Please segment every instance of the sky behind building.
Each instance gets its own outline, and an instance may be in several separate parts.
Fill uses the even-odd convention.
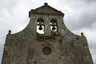
[[[65,12],[64,22],[69,30],[76,34],[80,35],[81,32],[83,32],[86,37],[88,41],[89,46],[91,53],[94,63],[95,64],[96,64],[96,0],[0,0],[0,62],[1,64],[3,49],[4,45],[6,36],[8,32],[8,30],[11,30],[13,34],[14,33],[18,32],[22,30],[26,27],[29,22],[28,12],[32,9],[34,9],[41,6],[46,2],[51,6],[58,10],[63,12],[64,14]]]

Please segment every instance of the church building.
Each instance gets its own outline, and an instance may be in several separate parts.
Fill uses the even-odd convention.
[[[21,31],[17,33],[13,34],[11,34],[11,30],[9,30],[8,34],[7,34],[5,43],[4,48],[3,56],[2,59],[2,63],[0,64],[93,64],[92,57],[89,49],[87,40],[83,33],[81,31],[81,35],[77,35],[73,33],[68,29],[64,23],[64,16],[65,14],[48,5],[48,3],[44,3],[44,5],[35,9],[31,9],[29,12],[29,16],[30,20],[27,26]]]

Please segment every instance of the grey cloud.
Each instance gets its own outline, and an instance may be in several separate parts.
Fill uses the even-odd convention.
[[[2,59],[3,47],[4,44],[0,44],[0,64],[2,60]]]
[[[14,0],[0,0],[0,9],[5,8],[11,8],[16,5],[17,2]]]
[[[67,5],[71,9],[73,10],[73,12],[69,12],[69,14],[66,15],[66,12],[65,12],[65,23],[67,26],[69,26],[69,29],[71,29],[71,30],[78,30],[78,29],[82,29],[82,28],[91,28],[93,24],[96,22],[96,18],[95,17],[96,17],[96,14],[95,11],[96,11],[96,1],[93,0],[93,1],[90,0],[88,2],[90,2],[91,1],[91,3],[90,4],[87,3],[87,0],[69,0],[67,1],[68,2],[68,5]],[[63,0],[60,3],[61,3],[61,6],[66,6],[66,4],[63,4],[63,2],[62,2]],[[70,3],[69,1],[71,1]],[[71,10],[68,10],[71,11]],[[73,1],[73,2],[72,1]],[[66,2],[65,2],[66,3]],[[76,4],[77,3],[77,4]],[[70,18],[70,19],[69,19]]]
[[[80,0],[88,3],[96,2],[96,0]]]
[[[76,26],[75,24],[75,29],[87,28],[91,28],[92,27],[92,23],[93,25],[96,21],[96,17],[95,19],[96,16],[96,14],[95,11],[93,15],[92,12],[94,11],[88,12],[86,14],[86,9],[85,12],[82,13],[82,14],[77,21]]]

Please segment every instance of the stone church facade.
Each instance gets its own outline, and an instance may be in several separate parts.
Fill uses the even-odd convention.
[[[63,19],[64,15],[64,13],[53,8],[46,3],[44,3],[44,5],[40,7],[35,9],[31,9],[31,11],[29,11],[29,15],[30,21],[28,25],[21,31],[17,33],[13,34],[12,35],[10,29],[9,32],[6,37],[6,41],[4,46],[4,50],[2,59],[2,63],[0,64],[93,64],[92,58],[90,53],[86,37],[81,32],[81,36],[75,34],[68,30],[64,23]]]

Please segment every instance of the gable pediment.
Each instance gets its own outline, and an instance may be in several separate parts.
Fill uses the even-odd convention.
[[[30,14],[44,14],[55,15],[59,15],[64,16],[64,12],[63,14],[62,12],[57,10],[54,8],[50,6],[46,3],[44,5],[38,8],[34,9],[33,9],[29,12],[29,16],[30,18]]]
[[[52,10],[54,9],[50,9],[50,7],[42,7],[36,10],[35,11],[35,12],[46,13],[57,13],[59,12]]]

